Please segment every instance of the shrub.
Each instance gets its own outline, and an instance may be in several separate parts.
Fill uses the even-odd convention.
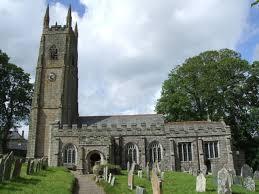
[[[109,164],[110,163],[101,165],[101,171],[103,171],[103,168],[107,166],[108,166],[108,170],[110,174],[111,173],[115,175],[117,175],[121,174],[121,167],[119,165]]]

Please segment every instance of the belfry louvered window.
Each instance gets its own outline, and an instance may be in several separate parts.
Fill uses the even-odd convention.
[[[126,146],[126,150],[125,148],[126,153],[125,154],[126,158],[126,162],[134,163],[132,162],[134,161],[136,163],[138,163],[138,149],[137,145],[136,145],[132,143],[128,143]]]
[[[52,45],[49,50],[49,56],[51,60],[57,60],[58,58],[58,50],[55,45]]]
[[[62,156],[64,156],[63,160],[64,164],[75,164],[76,158],[76,149],[74,145],[70,144],[69,144],[65,146],[64,151],[64,155]]]

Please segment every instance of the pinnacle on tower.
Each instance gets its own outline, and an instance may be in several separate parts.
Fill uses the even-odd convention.
[[[75,27],[75,31],[74,29],[76,37],[78,37],[78,26],[76,21]]]
[[[71,9],[71,5],[70,5],[68,10],[67,19],[67,27],[71,27],[72,22]]]
[[[49,19],[50,21],[49,14],[49,6],[48,4],[44,18],[44,28],[49,28]]]

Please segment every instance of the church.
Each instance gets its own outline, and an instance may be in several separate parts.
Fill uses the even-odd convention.
[[[48,157],[50,166],[64,166],[75,169],[79,171],[90,173],[94,164],[97,162],[103,164],[107,162],[113,164],[119,165],[123,168],[127,168],[127,163],[136,162],[140,168],[144,168],[147,164],[151,165],[157,161],[162,170],[187,171],[193,169],[200,170],[202,166],[206,165],[209,172],[216,172],[225,165],[230,169],[234,169],[233,157],[230,128],[221,120],[216,122],[212,121],[167,122],[163,119],[163,115],[155,114],[127,115],[87,116],[79,116],[78,111],[78,30],[77,23],[73,29],[72,25],[71,6],[68,11],[66,21],[66,25],[56,25],[49,26],[49,6],[45,14],[43,24],[43,30],[41,38],[36,73],[34,93],[32,103],[27,158]]]

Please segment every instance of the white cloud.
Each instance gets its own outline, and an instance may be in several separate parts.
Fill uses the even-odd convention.
[[[186,1],[170,0],[159,1],[155,0],[80,0],[89,10],[81,18],[73,11],[73,22],[78,21],[79,27],[79,97],[80,115],[92,115],[130,113],[149,113],[154,111],[154,105],[158,97],[162,82],[166,79],[169,72],[174,66],[183,62],[187,58],[207,49],[234,48],[240,38],[242,31],[246,26],[246,22],[249,10],[249,2],[241,0],[190,0]],[[0,35],[1,49],[7,52],[15,63],[23,66],[26,70],[34,75],[38,52],[43,16],[45,12],[45,0],[34,1],[28,0],[15,1],[1,0],[0,9]],[[67,8],[57,2],[50,9],[51,21],[52,25],[57,20],[60,24],[65,24]]]

